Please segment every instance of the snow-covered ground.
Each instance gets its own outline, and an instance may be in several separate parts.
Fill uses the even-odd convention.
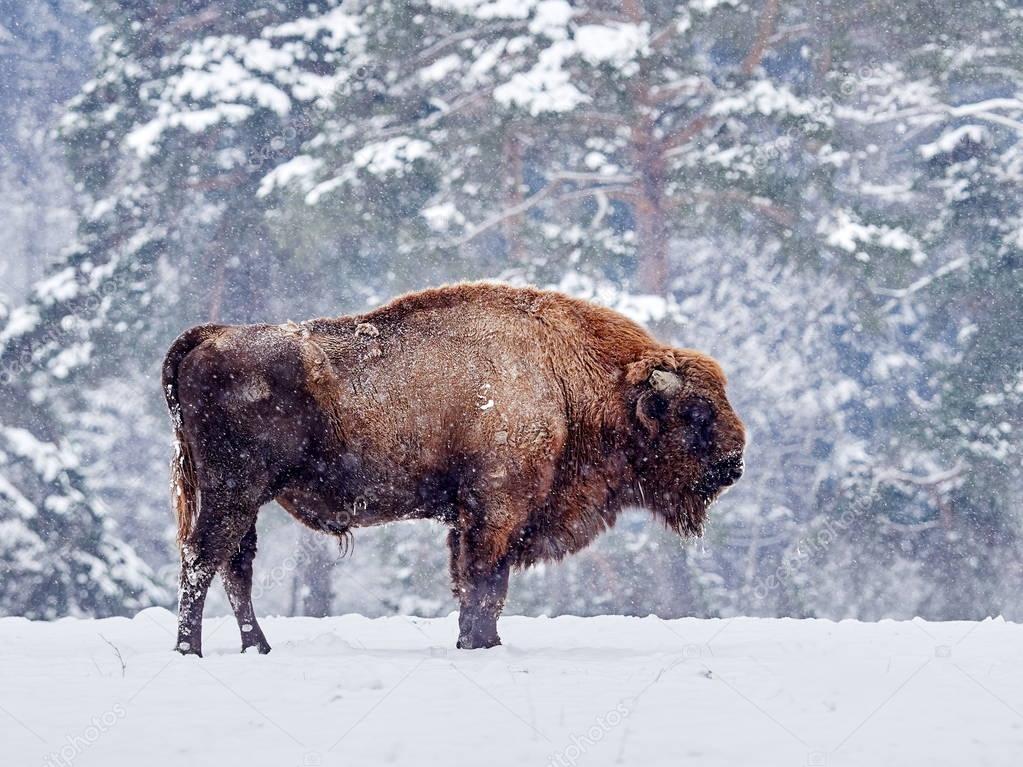
[[[16,618],[0,619],[0,764],[11,767],[35,765],[233,765],[287,767],[384,764],[675,765],[1015,765],[1023,751],[1023,626],[997,620],[944,623],[749,619],[503,618],[500,625],[505,645],[490,651],[455,651],[456,619],[338,617],[328,619],[268,618],[262,624],[275,650],[270,656],[239,655],[234,619],[206,619],[206,659],[184,658],[172,652],[174,615],[154,608],[131,619],[63,620],[47,624]]]

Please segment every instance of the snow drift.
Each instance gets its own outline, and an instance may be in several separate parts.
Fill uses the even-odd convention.
[[[269,618],[265,623],[276,642],[271,656],[239,655],[233,617],[207,623],[207,657],[201,660],[173,653],[175,617],[163,609],[149,609],[133,618],[32,622],[19,618],[0,619],[0,762],[6,765],[264,765],[275,767],[345,764],[442,764],[589,765],[634,764],[758,765],[1011,764],[1023,748],[1023,627],[997,619],[979,623],[879,622],[739,618],[715,620],[607,617],[505,618],[503,648],[469,652],[450,649],[456,618]]]

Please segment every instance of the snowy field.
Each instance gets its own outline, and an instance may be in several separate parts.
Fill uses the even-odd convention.
[[[781,619],[665,620],[616,617],[542,619],[511,617],[501,620],[504,647],[467,653],[453,649],[456,619],[270,618],[262,623],[275,649],[270,656],[239,655],[233,618],[207,620],[205,660],[172,654],[174,615],[154,608],[131,619],[65,620],[45,624],[12,617],[0,620],[0,764],[12,767],[35,765],[265,765],[275,767],[346,764],[670,765],[1016,765],[1023,750],[1023,626],[997,620],[941,623],[884,621],[878,624]]]

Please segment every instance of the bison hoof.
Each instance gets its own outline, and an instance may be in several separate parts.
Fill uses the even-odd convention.
[[[253,643],[242,646],[241,652],[244,654],[254,650],[261,655],[269,654],[272,648],[266,641],[259,643]]]
[[[192,645],[186,641],[180,641],[174,648],[174,650],[184,656],[192,655],[198,657],[202,657],[201,649]]]
[[[466,636],[460,636],[456,644],[457,649],[485,649],[501,645],[500,637],[496,635],[485,637],[472,635]]]

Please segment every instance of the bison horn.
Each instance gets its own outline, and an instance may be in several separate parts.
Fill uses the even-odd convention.
[[[672,394],[680,388],[682,383],[680,377],[676,374],[671,372],[660,370],[654,370],[649,377],[649,381],[653,389],[664,394]]]

